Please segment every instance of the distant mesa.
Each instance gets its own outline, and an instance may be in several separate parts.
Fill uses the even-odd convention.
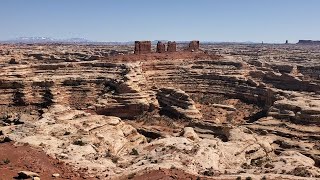
[[[320,45],[320,41],[308,40],[298,40],[300,41],[296,44],[309,45]]]

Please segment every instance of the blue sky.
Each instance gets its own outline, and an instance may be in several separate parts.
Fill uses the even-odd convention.
[[[64,38],[81,37],[97,41],[120,41],[143,40],[190,40],[195,39],[211,41],[229,41],[284,42],[287,38],[291,43],[301,39],[311,39],[320,40],[320,0],[0,0],[0,7],[0,41],[25,36],[42,36],[56,38]]]

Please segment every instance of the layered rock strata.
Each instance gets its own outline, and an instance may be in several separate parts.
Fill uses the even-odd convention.
[[[159,53],[164,53],[166,50],[165,44],[159,41],[157,44],[157,47],[156,52]]]
[[[172,88],[162,88],[158,91],[157,96],[157,98],[162,111],[171,115],[172,116],[180,118],[194,119],[198,119],[202,118],[202,116],[198,109],[195,106],[195,105],[194,101],[190,98],[188,94],[181,90]]]
[[[175,41],[168,41],[167,47],[167,51],[170,52],[176,52],[177,50],[177,46]]]
[[[136,54],[143,54],[150,53],[151,51],[151,41],[135,41],[135,45],[134,52]]]
[[[199,41],[197,41],[193,40],[195,41],[190,41],[189,45],[188,46],[188,50],[191,51],[198,51],[200,47],[200,45]]]

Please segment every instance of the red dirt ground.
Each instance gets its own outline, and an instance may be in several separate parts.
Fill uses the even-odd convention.
[[[70,179],[74,180],[87,179],[89,178],[85,178],[85,172],[80,172],[74,171],[71,167],[56,159],[54,159],[45,154],[42,150],[34,148],[28,145],[19,146],[15,146],[12,142],[8,143],[0,143],[0,180],[5,180],[14,179],[17,175],[18,172],[23,170],[28,171],[37,172],[40,176],[41,180],[53,179],[52,174],[56,173],[60,173],[60,178],[54,178],[57,179]]]

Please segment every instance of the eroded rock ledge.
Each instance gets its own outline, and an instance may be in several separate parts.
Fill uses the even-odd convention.
[[[203,117],[202,116],[198,109],[195,106],[195,105],[194,101],[190,98],[188,94],[181,90],[173,88],[162,88],[158,91],[157,96],[157,98],[162,111],[169,114],[169,116],[173,116],[177,118],[195,119],[199,119]]]

